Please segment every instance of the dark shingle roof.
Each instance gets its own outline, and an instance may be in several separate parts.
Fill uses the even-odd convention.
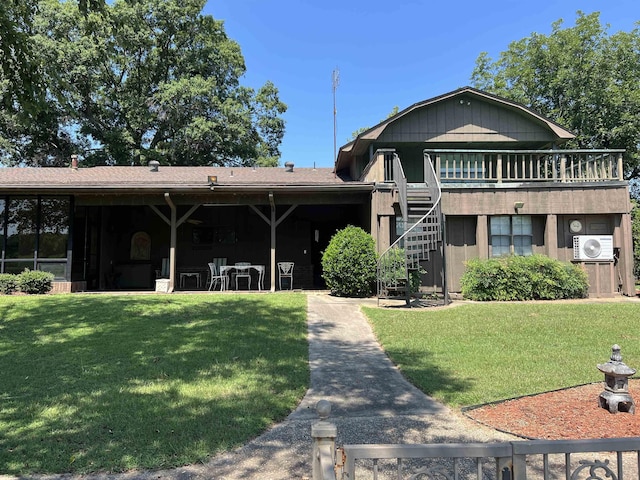
[[[214,175],[218,178],[217,185],[221,187],[299,187],[309,186],[314,187],[324,186],[337,187],[351,183],[335,175],[332,168],[294,168],[292,172],[283,167],[258,167],[254,169],[250,167],[178,167],[160,166],[158,171],[151,171],[150,167],[102,166],[76,169],[47,167],[37,168],[0,168],[0,189],[35,188],[52,190],[61,189],[161,189],[188,189],[209,188],[208,177]]]

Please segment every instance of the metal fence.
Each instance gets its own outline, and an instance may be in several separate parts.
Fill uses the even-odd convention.
[[[336,449],[337,427],[327,420],[331,409],[329,402],[321,400],[317,406],[321,420],[312,426],[313,450],[313,480],[350,480],[361,479],[386,480],[423,480],[432,479],[447,480],[470,479],[523,480],[528,479],[605,480],[640,479],[640,437],[596,439],[590,440],[537,440],[488,443],[418,444],[407,445],[387,444],[346,445]]]

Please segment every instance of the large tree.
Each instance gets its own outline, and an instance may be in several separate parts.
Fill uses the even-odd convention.
[[[277,89],[270,81],[257,91],[239,84],[246,67],[239,46],[225,34],[222,22],[201,14],[205,0],[119,0],[88,11],[69,1],[43,0],[33,18],[30,39],[38,57],[40,81],[46,86],[46,95],[37,122],[29,121],[25,111],[5,112],[0,118],[0,152],[6,164],[60,165],[68,161],[70,153],[79,153],[86,164],[143,164],[154,158],[165,164],[184,165],[277,165],[284,126],[281,115],[287,108],[279,99]],[[0,94],[9,90],[6,76],[4,90],[0,81]]]
[[[562,20],[555,22],[549,35],[534,33],[523,39],[511,43],[495,62],[484,52],[478,57],[471,81],[478,88],[515,100],[552,119],[576,133],[577,137],[572,146],[579,148],[625,148],[625,176],[630,179],[640,177],[640,30],[638,26],[630,32],[608,33],[609,26],[601,25],[598,12],[587,14],[578,11],[575,26],[564,29]]]

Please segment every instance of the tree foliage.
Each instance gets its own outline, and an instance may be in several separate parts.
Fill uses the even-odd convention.
[[[12,107],[11,100],[18,100],[26,106],[31,106],[36,99],[38,88],[37,82],[36,65],[32,58],[32,51],[29,39],[31,28],[32,19],[37,7],[37,2],[33,0],[6,0],[0,10],[0,77],[1,81],[0,86],[3,91],[10,93],[10,96],[3,96],[3,109]]]
[[[630,32],[608,33],[608,26],[601,25],[598,12],[587,14],[578,11],[575,27],[565,28],[561,19],[555,22],[549,35],[534,33],[523,39],[511,43],[495,62],[484,52],[478,57],[472,76],[473,86],[512,99],[546,116],[574,132],[577,136],[572,148],[625,148],[625,173],[628,178],[640,177],[640,28],[636,27]]]
[[[269,81],[257,91],[239,84],[246,68],[239,45],[227,37],[222,22],[201,13],[205,0],[118,0],[101,5],[98,0],[85,0],[81,6],[71,1],[41,0],[32,18],[29,29],[29,44],[38,66],[38,80],[44,87],[45,95],[37,110],[27,110],[16,101],[17,108],[0,113],[0,157],[4,164],[37,165],[59,165],[67,163],[71,153],[78,153],[86,164],[146,164],[150,159],[173,165],[277,165],[285,125],[281,115],[287,108],[279,99],[277,88]],[[5,100],[11,97],[15,80],[4,75],[0,84],[0,94]]]
[[[5,89],[11,94],[3,97],[5,109],[12,106],[11,101],[19,102],[23,109],[33,110],[41,99],[44,90],[38,79],[37,59],[35,58],[30,37],[32,30],[33,18],[38,9],[38,0],[5,0],[0,11],[0,71],[1,77],[9,81]],[[104,0],[78,0],[79,11],[86,15],[89,11],[100,11],[104,5]]]

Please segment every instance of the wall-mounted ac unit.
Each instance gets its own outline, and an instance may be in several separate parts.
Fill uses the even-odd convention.
[[[573,237],[573,256],[574,260],[613,260],[613,235],[580,235]]]

